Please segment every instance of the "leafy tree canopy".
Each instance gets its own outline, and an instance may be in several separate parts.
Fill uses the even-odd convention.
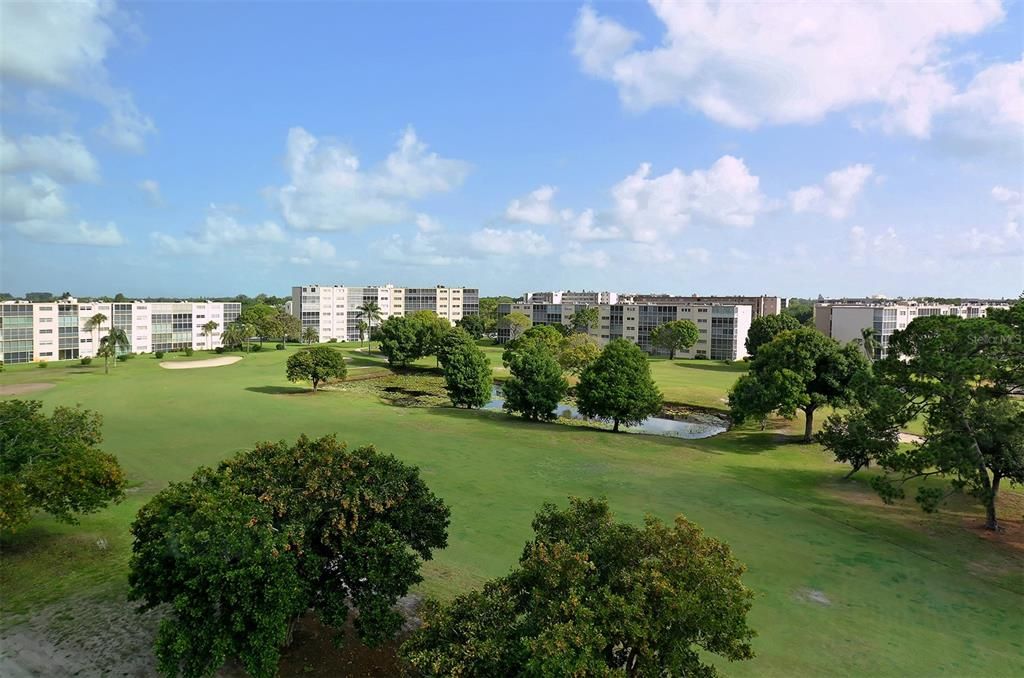
[[[125,476],[115,457],[100,450],[102,418],[98,413],[78,408],[56,407],[49,417],[43,413],[40,400],[0,400],[0,527],[0,531],[13,530],[29,521],[33,508],[45,511],[60,521],[73,524],[77,522],[76,515],[93,512],[124,498]]]
[[[781,333],[768,343],[759,347],[757,357],[752,361],[749,374],[741,378],[730,392],[729,403],[733,420],[738,424],[750,418],[764,419],[768,407],[786,417],[793,417],[798,409],[805,414],[805,443],[812,440],[814,412],[822,406],[842,407],[854,400],[858,383],[870,374],[870,366],[860,349],[852,344],[843,345],[813,329],[799,328]]]
[[[809,326],[813,323],[814,302],[809,299],[789,298],[786,309],[783,309],[782,314],[792,317],[798,321],[801,325]]]
[[[483,406],[491,399],[492,372],[489,360],[470,335],[460,327],[448,333],[443,341],[438,354],[439,361],[443,369],[446,388],[453,405],[470,408]]]
[[[376,337],[379,341],[381,351],[388,359],[389,364],[396,366],[406,366],[421,356],[420,350],[421,346],[416,326],[409,316],[392,316],[385,320],[378,328]]]
[[[167,675],[211,676],[228,660],[236,656],[250,676],[276,676],[280,648],[287,642],[290,624],[311,608],[326,627],[341,630],[352,609],[357,610],[356,631],[363,641],[374,646],[394,636],[403,620],[392,606],[419,580],[420,561],[430,559],[432,550],[446,546],[449,509],[423,483],[418,470],[369,446],[351,450],[331,436],[313,440],[301,436],[295,444],[263,443],[220,464],[216,469],[200,468],[189,481],[171,484],[143,507],[131,527],[134,543],[130,566],[130,597],[141,602],[141,611],[168,603],[169,615],[161,625],[155,646],[160,670]]]
[[[529,345],[537,345],[555,355],[559,353],[564,337],[558,329],[552,326],[542,325],[537,325],[528,328],[521,335],[507,343],[503,356],[503,361],[509,352],[523,348]]]
[[[663,402],[662,395],[652,379],[646,354],[636,345],[624,339],[614,339],[607,344],[598,358],[583,371],[576,389],[579,411],[586,416],[613,420],[613,430],[618,431],[620,424],[633,425],[660,412]]]
[[[797,329],[801,327],[801,322],[791,315],[785,314],[764,315],[752,321],[745,343],[746,350],[751,358],[755,358],[760,347],[770,342],[783,332]]]
[[[605,501],[572,499],[567,510],[547,503],[533,522],[534,539],[526,545],[517,567],[507,576],[488,582],[482,590],[463,595],[446,604],[428,601],[422,611],[423,624],[401,648],[401,653],[418,673],[429,676],[510,676],[715,675],[715,668],[706,663],[708,653],[733,661],[753,658],[750,641],[755,635],[746,622],[754,595],[740,580],[744,569],[725,544],[703,534],[699,528],[680,515],[671,526],[649,516],[642,527],[614,521]]]
[[[692,321],[684,319],[667,322],[655,328],[650,335],[651,342],[655,347],[670,351],[670,360],[674,360],[676,351],[685,351],[695,344],[699,338],[699,332],[697,326]]]
[[[554,418],[557,406],[568,390],[568,383],[563,376],[561,368],[551,350],[542,341],[529,341],[516,350],[506,351],[504,357],[511,376],[502,384],[505,399],[504,407],[507,411],[521,413],[524,418],[535,420],[548,420]]]
[[[592,363],[599,357],[601,350],[595,339],[586,334],[580,333],[574,333],[564,338],[559,348],[558,359],[560,365],[565,372],[578,376]]]
[[[523,334],[526,330],[532,326],[532,321],[530,317],[523,313],[514,311],[501,318],[501,323],[503,327],[507,327],[510,331],[510,339],[514,340]]]
[[[313,392],[315,393],[319,385],[333,379],[344,379],[347,375],[347,368],[341,353],[326,345],[320,345],[304,349],[289,356],[286,365],[286,375],[289,380],[294,382],[305,381],[311,382]]]
[[[413,313],[407,316],[412,324],[417,340],[416,357],[420,357],[437,354],[443,340],[452,329],[449,321],[437,315],[434,311],[422,310]]]
[[[480,339],[486,331],[484,319],[479,315],[468,315],[457,321],[457,325],[468,333],[474,339]]]
[[[587,334],[593,328],[597,326],[599,321],[599,309],[597,306],[577,307],[569,320],[569,324],[574,332]]]

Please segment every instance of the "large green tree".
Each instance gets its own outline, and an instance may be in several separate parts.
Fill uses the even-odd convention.
[[[795,416],[797,410],[803,411],[805,418],[804,442],[812,442],[814,412],[822,406],[843,407],[855,399],[857,382],[871,369],[860,349],[852,344],[843,345],[813,329],[799,328],[781,333],[768,343],[759,347],[748,374],[740,378],[728,395],[733,422],[740,423],[751,418],[763,419],[768,413],[766,408],[788,418]]]
[[[569,324],[573,332],[586,334],[593,328],[597,326],[599,321],[599,307],[595,306],[588,306],[586,307],[577,307],[569,319]]]
[[[387,358],[390,365],[402,367],[406,366],[421,356],[419,352],[421,347],[420,338],[417,332],[417,327],[410,317],[402,316],[391,316],[380,325],[377,334],[381,351]]]
[[[538,344],[542,346],[554,355],[558,355],[565,337],[557,328],[547,325],[535,325],[525,330],[520,336],[506,343],[505,353],[532,344]]]
[[[541,342],[527,342],[518,349],[504,352],[503,360],[510,372],[510,377],[503,383],[504,407],[507,411],[520,413],[524,418],[532,420],[548,420],[554,418],[557,406],[568,390],[568,383],[564,377],[554,354]]]
[[[210,348],[210,338],[218,328],[219,324],[215,321],[212,320],[205,323],[201,326],[201,332],[206,341],[207,348]]]
[[[311,326],[307,326],[302,331],[302,341],[307,344],[317,343],[319,340],[319,334],[316,328]]]
[[[489,360],[470,335],[460,327],[448,333],[442,342],[438,357],[444,373],[446,389],[453,405],[469,408],[481,407],[491,399],[492,372]]]
[[[785,309],[783,309],[782,314],[787,315],[796,319],[802,326],[811,326],[813,323],[814,303],[811,299],[790,298]]]
[[[663,323],[651,331],[650,338],[652,345],[658,348],[670,351],[670,360],[674,360],[676,351],[685,351],[695,344],[699,338],[699,332],[696,324],[689,320],[683,319]]]
[[[872,484],[886,502],[904,496],[903,485],[911,480],[921,480],[916,499],[925,511],[934,511],[949,491],[965,491],[976,497],[986,511],[985,527],[998,530],[997,501],[1002,482],[1024,483],[1024,404],[1019,397],[1024,393],[1024,324],[1019,323],[1024,302],[1018,302],[1011,311],[985,318],[963,319],[952,316],[919,317],[890,337],[887,357],[875,364],[875,381],[862,409],[835,416],[819,440],[841,460],[856,446],[862,456],[849,462],[875,462],[885,473],[872,479]],[[924,419],[924,434],[919,442],[909,445],[891,445],[891,430],[902,428],[918,416]],[[948,489],[926,481],[935,477],[949,479]]]
[[[562,339],[558,353],[558,361],[564,371],[578,377],[586,367],[593,363],[600,356],[601,350],[595,339],[584,333],[574,333]]]
[[[416,357],[421,357],[437,354],[442,342],[452,328],[449,321],[437,315],[434,311],[422,310],[413,313],[407,316],[414,329],[417,339]]]
[[[333,379],[344,379],[348,373],[342,354],[328,345],[320,345],[301,350],[291,355],[286,362],[286,377],[292,382],[311,381],[312,391],[316,392],[319,385]]]
[[[618,432],[621,424],[630,426],[659,413],[663,404],[663,398],[652,378],[647,355],[636,345],[624,339],[616,339],[609,342],[596,360],[583,370],[576,388],[578,409],[584,416],[608,419],[613,422],[613,430]]]
[[[372,342],[375,335],[374,331],[382,322],[383,315],[378,303],[375,299],[366,300],[356,309],[359,317],[368,324],[368,335],[370,343],[368,347],[368,353],[372,348]]]
[[[417,469],[367,446],[351,450],[331,436],[313,440],[301,436],[296,443],[262,443],[211,468],[200,468],[189,481],[172,484],[143,506],[131,528],[134,541],[129,573],[130,597],[141,602],[141,611],[167,604],[167,615],[158,632],[156,650],[160,671],[166,675],[211,676],[227,661],[235,657],[254,678],[276,676],[280,651],[296,619],[311,610],[326,627],[341,630],[353,610],[357,611],[355,629],[362,640],[373,646],[393,637],[404,620],[394,609],[395,602],[420,580],[419,565],[447,543],[448,507],[426,487]]]
[[[286,343],[290,340],[300,340],[302,335],[302,327],[300,319],[279,309],[276,319],[276,324],[282,343]]]
[[[106,315],[102,313],[96,313],[89,317],[83,326],[83,331],[93,333],[93,344],[98,350],[99,346],[98,331],[107,320],[108,319]]]
[[[500,323],[509,329],[510,336],[510,340],[514,341],[520,337],[524,332],[532,326],[532,321],[529,316],[521,312],[514,311],[501,318]]]
[[[40,400],[0,400],[0,532],[13,530],[27,522],[35,509],[49,513],[62,522],[77,523],[76,515],[93,512],[124,498],[125,476],[115,457],[97,448],[102,441],[102,416],[89,410],[57,406],[49,417],[44,415]]]
[[[514,302],[513,297],[505,296],[499,296],[495,297],[480,297],[479,302],[479,316],[484,320],[485,332],[492,333],[497,331],[499,322],[498,307],[501,304],[505,304]]]
[[[131,347],[130,339],[124,329],[111,325],[106,335],[101,338],[99,349],[96,353],[104,358],[104,363],[105,373],[109,373],[109,364],[112,359],[116,368],[116,359],[119,352],[125,352],[130,351]]]
[[[755,358],[760,347],[771,342],[777,336],[783,332],[800,328],[802,323],[790,314],[776,314],[774,315],[764,315],[752,321],[745,342],[746,351],[751,358]]]
[[[649,516],[642,527],[615,521],[605,501],[572,499],[566,510],[547,503],[533,521],[534,537],[526,546],[514,571],[446,604],[427,600],[422,609],[423,624],[402,647],[400,652],[418,674],[432,676],[716,676],[716,668],[707,662],[711,654],[733,662],[754,657],[750,642],[755,634],[746,621],[755,594],[740,581],[744,569],[724,543],[704,535],[699,527],[679,515],[671,526]]]
[[[252,328],[254,335],[259,339],[261,346],[265,339],[281,336],[282,330],[279,321],[279,313],[277,309],[267,304],[257,303],[243,309],[238,319],[243,324]]]
[[[474,339],[479,339],[485,334],[485,324],[483,318],[479,315],[475,314],[465,316],[457,321],[457,325],[468,333]]]
[[[229,349],[240,348],[247,344],[249,339],[252,335],[251,328],[245,323],[239,319],[237,319],[225,328],[221,335],[221,339],[222,345]]]

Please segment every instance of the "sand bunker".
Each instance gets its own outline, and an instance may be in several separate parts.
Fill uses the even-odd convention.
[[[52,383],[27,383],[23,384],[0,385],[0,396],[15,396],[28,394],[49,389],[56,385]]]
[[[898,435],[898,439],[900,443],[923,443],[925,439],[921,436],[909,433],[901,432]]]
[[[230,365],[243,359],[237,356],[230,357],[224,357],[200,360],[163,362],[159,363],[160,367],[167,369],[188,369],[214,367]]]

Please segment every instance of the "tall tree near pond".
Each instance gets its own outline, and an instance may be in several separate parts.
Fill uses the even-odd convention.
[[[1008,312],[994,313],[988,318],[963,319],[953,316],[921,316],[890,337],[887,357],[875,364],[875,376],[869,398],[864,398],[866,414],[859,411],[834,415],[819,440],[841,460],[857,463],[875,462],[885,473],[872,479],[872,484],[887,503],[904,496],[903,486],[910,480],[920,481],[916,499],[925,511],[934,511],[949,492],[965,491],[974,496],[985,509],[985,528],[998,530],[997,501],[1002,482],[1024,484],[1024,405],[1019,396],[1024,394],[1024,336],[1024,302],[1019,302]],[[924,419],[924,432],[919,443],[899,446],[891,444],[891,430],[902,428],[919,416]],[[843,459],[850,447],[858,447],[861,458]],[[926,482],[934,478],[950,479],[948,487]],[[864,426],[863,421],[886,424]]]
[[[386,356],[390,365],[397,367],[404,367],[420,357],[420,342],[415,325],[411,318],[406,316],[391,316],[382,323],[378,330],[378,335],[381,352]]]
[[[670,352],[669,360],[674,360],[676,351],[684,351],[696,344],[700,336],[696,324],[689,320],[684,319],[666,322],[652,330],[650,336],[651,343],[656,347]]]
[[[489,360],[470,335],[460,327],[446,334],[438,353],[438,357],[444,373],[446,389],[453,405],[469,408],[481,407],[487,403],[491,397],[492,381],[492,372]]]
[[[301,350],[291,355],[286,362],[286,376],[291,382],[307,381],[311,382],[313,394],[317,391],[319,385],[333,379],[344,379],[347,374],[347,368],[341,353],[327,345],[322,345]]]
[[[43,413],[40,400],[0,400],[0,532],[10,532],[27,523],[35,510],[45,511],[61,522],[77,524],[77,515],[95,512],[124,498],[125,476],[116,458],[97,448],[102,441],[102,416],[89,410],[57,406],[49,417]]]
[[[564,371],[577,377],[600,356],[601,350],[595,339],[586,334],[574,333],[562,339],[558,353],[558,361]]]
[[[744,569],[724,543],[703,534],[700,528],[680,515],[670,526],[649,515],[642,526],[615,521],[606,501],[571,499],[567,510],[546,503],[533,522],[534,534],[512,572],[448,603],[427,600],[422,609],[423,623],[399,651],[420,676],[716,676],[716,670],[708,661],[713,654],[731,661],[751,659],[754,655],[750,642],[755,634],[746,621],[755,594],[740,581]]]
[[[770,406],[774,412],[788,418],[795,416],[796,410],[801,410],[805,417],[804,442],[812,442],[814,412],[822,406],[842,407],[854,401],[858,379],[866,376],[871,368],[860,349],[852,344],[843,345],[813,329],[803,327],[781,333],[768,343],[757,348],[757,357],[752,361],[749,373],[741,378],[729,393],[729,404],[734,422],[739,423],[751,418],[762,418],[767,415],[765,408]]]
[[[173,483],[143,506],[131,528],[134,540],[129,577],[131,599],[142,602],[141,611],[166,605],[167,613],[156,638],[158,669],[166,675],[211,676],[225,663],[236,658],[249,676],[268,678],[277,674],[280,654],[298,617],[314,609],[321,624],[340,633],[354,611],[356,632],[362,641],[374,647],[394,637],[404,621],[393,606],[420,580],[420,564],[446,545],[450,509],[425,485],[417,469],[367,446],[351,450],[331,436],[313,440],[303,436],[295,443],[262,443],[221,463],[215,468],[199,468],[189,481]]]
[[[377,301],[372,299],[364,300],[364,303],[356,309],[360,318],[368,324],[369,340],[368,352],[372,352],[372,345],[374,329],[381,323],[382,313]]]
[[[549,420],[554,418],[557,406],[568,390],[568,383],[564,377],[555,356],[547,346],[539,342],[526,342],[516,349],[507,351],[503,354],[503,359],[510,372],[510,377],[503,383],[504,401],[504,409],[510,412],[519,413],[525,418],[531,420]]]
[[[755,358],[760,347],[771,342],[777,336],[783,332],[800,328],[801,324],[796,318],[787,314],[777,314],[775,315],[764,315],[752,321],[745,342],[746,351],[751,359]]]
[[[583,370],[576,388],[578,409],[584,416],[608,419],[613,422],[613,431],[618,432],[620,425],[634,425],[659,413],[663,405],[663,398],[652,378],[647,355],[638,346],[624,339],[616,339],[609,342],[595,361]]]

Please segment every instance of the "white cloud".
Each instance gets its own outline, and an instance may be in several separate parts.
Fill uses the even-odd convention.
[[[296,240],[293,246],[294,254],[290,257],[289,262],[296,264],[302,264],[306,265],[318,262],[325,262],[332,261],[336,255],[336,250],[334,245],[315,236],[311,236],[302,239]]]
[[[602,269],[606,267],[610,262],[610,256],[603,250],[584,250],[579,243],[571,243],[566,251],[561,254],[559,258],[562,265],[573,267],[580,267]]]
[[[471,249],[482,254],[521,256],[538,256],[550,254],[553,250],[552,245],[544,236],[531,230],[520,231],[486,228],[470,234],[469,243]]]
[[[130,93],[110,85],[105,63],[109,51],[118,42],[115,27],[131,32],[134,28],[126,15],[118,11],[115,2],[104,0],[87,0],[79,2],[56,5],[44,2],[27,2],[5,3],[3,9],[4,36],[0,44],[0,78],[29,87],[49,87],[95,100],[108,109],[111,118],[99,129],[116,146],[133,151],[143,150],[145,136],[156,131],[153,121],[139,111]]]
[[[63,134],[58,136],[46,135],[25,135],[16,139],[0,134],[0,174],[13,174],[27,172],[39,172],[62,182],[96,182],[99,178],[99,169],[96,160],[78,137],[70,134]]]
[[[230,255],[237,250],[269,245],[279,245],[287,242],[288,238],[281,227],[272,221],[266,221],[260,224],[252,225],[242,224],[226,210],[212,205],[197,232],[178,237],[159,232],[152,233],[151,237],[161,251],[176,255]]]
[[[567,232],[570,238],[581,241],[610,240],[615,240],[623,237],[622,229],[614,225],[600,226],[595,225],[596,216],[593,210],[587,209],[567,222]]]
[[[112,221],[104,225],[94,225],[84,221],[73,223],[42,221],[28,221],[15,224],[15,230],[29,238],[37,241],[60,244],[98,246],[102,247],[110,247],[123,245],[125,241],[117,227]]]
[[[416,224],[419,231],[423,233],[435,233],[443,230],[443,225],[436,219],[426,214],[421,214],[416,215]]]
[[[860,226],[853,226],[849,232],[849,246],[850,258],[853,263],[860,265],[867,264],[883,268],[888,268],[901,265],[906,249],[896,232],[894,228],[890,227],[879,233],[871,234],[864,228]]]
[[[929,5],[927,13],[914,3],[720,3],[650,0],[651,7],[664,26],[664,37],[651,49],[636,49],[637,34],[584,6],[576,21],[573,50],[584,72],[614,82],[624,105],[638,111],[658,106],[686,104],[723,124],[751,129],[762,124],[814,123],[831,113],[869,104],[881,107],[884,126],[919,137],[929,137],[935,115],[953,108],[968,108],[971,100],[990,101],[989,92],[1004,92],[997,107],[979,106],[975,112],[981,121],[1009,119],[1017,126],[1023,120],[1016,103],[1021,84],[999,66],[960,95],[948,76],[947,44],[951,39],[976,35],[1005,18],[997,0],[977,0]]]
[[[319,139],[300,127],[294,127],[288,133],[286,156],[289,183],[282,187],[268,189],[267,193],[278,206],[286,223],[301,230],[356,230],[364,226],[396,223],[412,217],[406,201],[434,193],[450,191],[462,183],[469,170],[469,163],[440,157],[435,153],[428,153],[426,145],[419,141],[411,127],[404,132],[394,152],[389,155],[382,167],[367,171],[361,170],[358,157],[341,143],[327,139]]]
[[[62,186],[45,175],[33,175],[27,183],[11,177],[5,177],[0,186],[0,220],[15,223],[29,221],[53,221],[63,219],[70,211],[65,198]]]
[[[159,184],[156,180],[150,179],[146,179],[139,182],[137,186],[146,196],[150,204],[154,206],[161,206],[164,204]]]
[[[545,185],[533,191],[523,198],[513,199],[506,208],[505,218],[511,222],[538,225],[553,225],[562,221],[562,217],[552,204],[553,198],[557,191],[556,187]]]
[[[613,187],[615,220],[631,231],[633,239],[642,242],[652,242],[661,236],[675,234],[694,220],[708,224],[747,227],[753,225],[758,214],[769,207],[759,188],[759,178],[751,174],[742,160],[728,155],[720,158],[707,170],[696,170],[688,174],[677,168],[663,175],[651,177],[651,165],[647,163]]]
[[[435,232],[425,232],[421,230],[409,239],[397,234],[375,242],[369,246],[376,258],[383,261],[414,266],[447,266],[464,261],[463,257],[453,254],[452,243]]]
[[[871,165],[857,164],[829,173],[821,184],[804,186],[789,194],[791,207],[795,213],[810,212],[825,214],[834,219],[842,219],[849,215],[855,202],[873,172]]]

